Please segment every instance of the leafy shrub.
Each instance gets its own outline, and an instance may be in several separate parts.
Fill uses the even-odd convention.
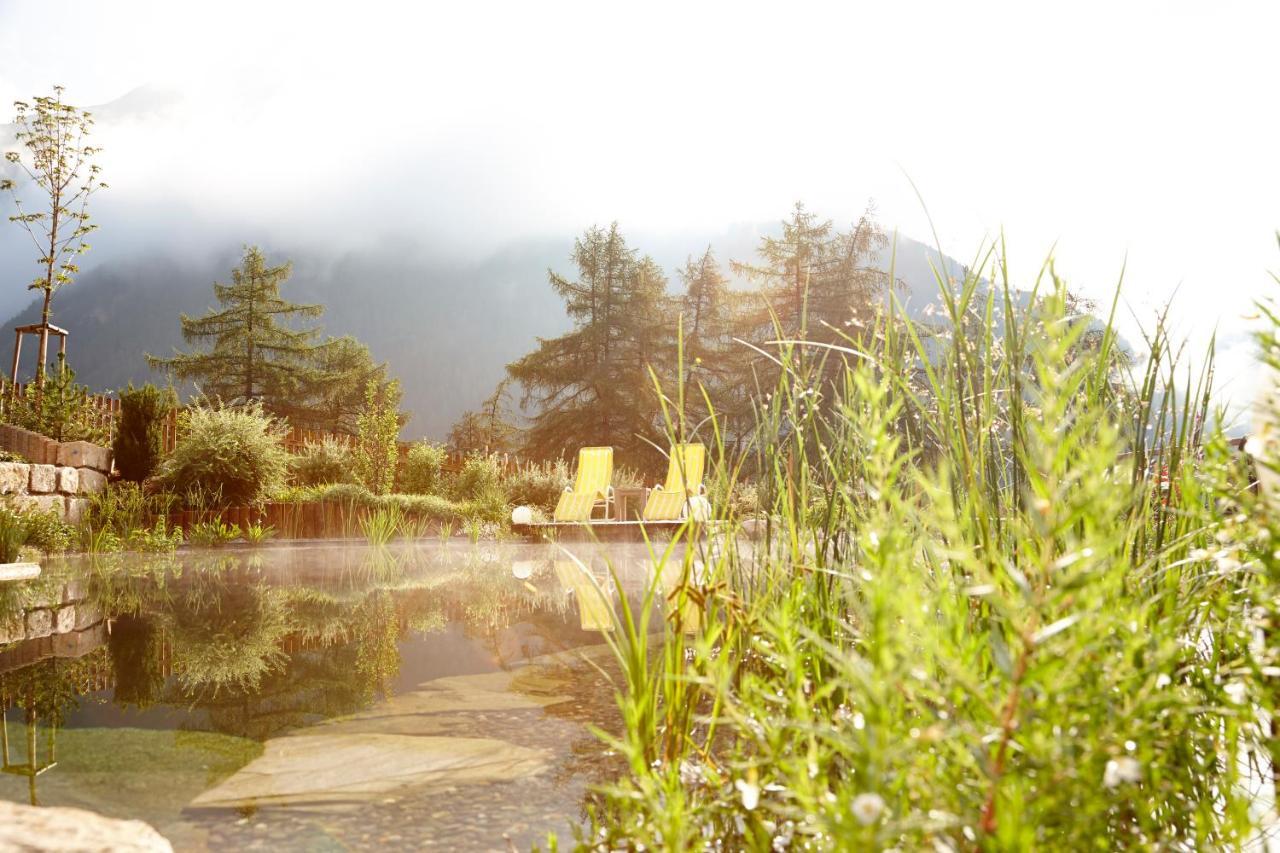
[[[243,531],[243,535],[246,542],[253,545],[258,545],[273,537],[275,533],[274,527],[258,523],[254,523],[247,526]]]
[[[331,436],[327,436],[319,441],[307,442],[299,453],[293,456],[291,463],[293,481],[296,485],[305,486],[329,484],[354,483],[353,456],[350,448],[343,442]]]
[[[241,532],[238,526],[234,524],[228,525],[220,520],[215,521],[206,521],[194,523],[187,532],[187,539],[190,544],[199,547],[222,547],[240,537]]]
[[[59,553],[68,550],[74,540],[75,529],[64,522],[60,514],[53,509],[42,512],[26,512],[22,513],[28,527],[27,544],[46,554]]]
[[[485,490],[474,498],[464,502],[461,506],[462,516],[464,520],[476,519],[481,521],[501,524],[507,520],[510,508],[505,492],[495,487]]]
[[[572,474],[564,459],[540,463],[530,463],[519,467],[503,479],[503,486],[512,504],[552,511],[564,489],[572,483]]]
[[[141,528],[131,531],[125,542],[125,547],[129,550],[152,553],[163,553],[175,550],[183,542],[183,531],[176,527],[170,527],[166,519],[162,517],[156,520],[152,528]]]
[[[472,500],[483,494],[502,491],[503,470],[496,456],[483,454],[473,454],[466,458],[461,469],[454,477],[450,486],[450,496],[457,500]]]
[[[403,493],[424,495],[437,494],[442,490],[442,469],[446,456],[445,447],[425,441],[413,443],[401,464],[399,477],[400,489]]]
[[[163,448],[163,432],[165,421],[176,402],[176,395],[171,389],[163,391],[148,383],[136,390],[132,385],[119,393],[120,415],[113,444],[114,463],[125,481],[142,482],[153,474],[161,459]]]
[[[288,473],[290,456],[282,444],[284,429],[276,420],[264,414],[259,403],[255,402],[244,406],[204,405],[188,409],[185,415],[185,434],[172,455],[161,464],[157,477],[169,489],[183,495],[201,494],[215,496],[214,500],[228,506],[259,504],[282,490]]]

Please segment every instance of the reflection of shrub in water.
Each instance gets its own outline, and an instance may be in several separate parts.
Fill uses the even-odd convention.
[[[224,689],[251,691],[257,688],[264,676],[280,668],[286,657],[278,646],[290,629],[281,599],[262,583],[249,583],[246,578],[201,573],[185,595],[176,596],[171,614],[175,668],[184,689],[194,693],[208,688],[215,694]]]
[[[108,642],[108,646],[115,672],[114,702],[121,705],[133,705],[143,710],[156,703],[164,684],[161,656],[162,633],[152,620],[135,616],[122,616],[114,621]]]

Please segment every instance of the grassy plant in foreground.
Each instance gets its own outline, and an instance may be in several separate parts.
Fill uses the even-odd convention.
[[[241,537],[241,531],[238,525],[234,524],[229,525],[220,520],[197,522],[187,531],[187,540],[189,544],[198,547],[222,547]]]
[[[18,514],[5,508],[0,508],[0,563],[12,563],[18,561],[21,550],[27,541],[29,530],[26,521]]]
[[[247,526],[243,532],[243,535],[246,542],[252,545],[259,545],[273,537],[275,533],[274,527],[258,523],[254,523]]]
[[[361,518],[360,523],[361,530],[372,546],[384,546],[399,533],[404,522],[404,516],[398,506],[393,504],[387,507],[377,509]]]
[[[1002,267],[980,258],[963,282],[940,284],[946,326],[930,334],[898,312],[844,347],[777,344],[778,383],[759,413],[754,445],[743,458],[727,458],[713,414],[709,427],[719,494],[730,494],[741,470],[753,473],[765,523],[762,541],[750,544],[732,532],[739,519],[716,507],[731,532],[722,539],[656,554],[652,601],[661,585],[672,614],[696,604],[697,625],[670,617],[658,643],[644,614],[622,607],[613,644],[625,677],[618,696],[626,728],[614,744],[628,762],[628,776],[605,788],[592,825],[591,845],[686,849],[713,844],[746,849],[1018,849],[1170,846],[1202,849],[1242,844],[1252,830],[1240,759],[1269,742],[1255,721],[1272,703],[1251,650],[1262,599],[1246,560],[1215,558],[1225,524],[1216,468],[1220,442],[1207,407],[1212,360],[1185,381],[1163,327],[1149,336],[1144,359],[1124,356],[1112,325],[1081,316],[1049,266],[1043,291],[1015,294]],[[683,440],[683,385],[669,403],[670,438]]]

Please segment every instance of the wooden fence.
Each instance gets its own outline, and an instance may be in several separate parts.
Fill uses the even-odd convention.
[[[120,418],[121,404],[118,398],[104,394],[88,396],[92,423],[108,436],[108,445],[113,437]],[[306,444],[330,438],[351,447],[356,437],[346,433],[291,426],[283,441],[284,447],[292,453],[300,452]],[[163,453],[170,453],[176,448],[179,437],[179,419],[182,408],[169,411],[163,426]],[[5,383],[4,391],[0,396],[0,407],[7,408],[11,399],[25,399],[35,391],[33,383],[20,383],[16,385]],[[470,453],[452,451],[447,454],[442,467],[446,473],[458,473]],[[492,454],[503,471],[509,472],[522,466],[521,460],[507,452]],[[399,442],[399,452],[402,459],[407,453],[411,443]]]

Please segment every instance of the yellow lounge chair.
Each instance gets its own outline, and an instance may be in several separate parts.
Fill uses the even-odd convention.
[[[613,447],[585,447],[580,449],[575,485],[561,494],[553,515],[556,522],[581,522],[590,520],[593,509],[603,501],[606,518],[614,495],[611,483],[613,464]]]
[[[678,444],[671,449],[666,484],[656,486],[650,491],[641,517],[647,521],[678,521],[686,514],[689,498],[704,492],[702,481],[705,464],[705,446],[700,443]]]

